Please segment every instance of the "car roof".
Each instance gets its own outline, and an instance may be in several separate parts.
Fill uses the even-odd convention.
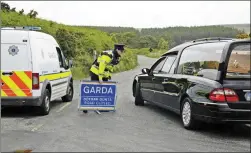
[[[183,43],[172,48],[170,50],[163,54],[161,55],[163,56],[175,54],[177,55],[177,53],[181,51],[185,48],[189,46],[203,43],[217,42],[221,41],[222,42],[230,42],[228,43],[235,42],[246,42],[246,41],[250,42],[250,38],[246,39],[241,39],[229,38],[213,37],[211,38],[206,38],[198,39]]]

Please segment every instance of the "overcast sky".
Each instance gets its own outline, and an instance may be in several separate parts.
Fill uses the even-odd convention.
[[[180,26],[214,25],[219,24],[229,24],[250,23],[250,1],[192,1],[139,1],[6,1],[11,7],[16,7],[17,10],[24,9],[26,13],[33,9],[38,12],[38,17],[70,25],[82,25],[105,26],[120,26],[140,28],[157,27]]]

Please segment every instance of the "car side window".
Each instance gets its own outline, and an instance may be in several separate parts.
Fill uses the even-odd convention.
[[[60,68],[64,68],[65,66],[64,58],[63,57],[61,51],[59,47],[56,47],[57,53],[58,55]]]
[[[162,68],[165,61],[165,57],[160,58],[153,66],[152,65],[151,72],[154,74],[159,73]]]
[[[171,55],[173,56],[167,56],[167,57],[164,64],[162,70],[161,68],[161,72],[165,73],[169,73],[170,70],[176,58],[176,55]]]
[[[216,79],[221,58],[223,49],[226,43],[224,42],[218,42],[216,43],[207,43],[195,45],[184,49],[180,58],[178,67],[177,72],[178,74],[191,75],[199,76],[208,78],[213,80]]]

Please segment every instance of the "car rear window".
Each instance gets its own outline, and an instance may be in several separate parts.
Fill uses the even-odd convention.
[[[240,44],[236,44],[231,51],[231,53],[229,59],[227,70],[226,78],[246,78],[246,77],[250,78],[250,43],[238,43]]]

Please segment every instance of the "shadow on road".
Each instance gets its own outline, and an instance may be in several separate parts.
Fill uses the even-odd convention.
[[[26,119],[30,118],[33,118],[39,116],[37,112],[38,112],[38,108],[36,107],[22,106],[20,107],[4,107],[1,111],[1,118],[28,118]],[[51,102],[50,107],[51,105],[51,111],[64,102],[60,101],[62,100],[58,100]]]
[[[250,140],[251,127],[248,126],[244,124],[240,124],[232,125],[233,126],[226,124],[215,124],[203,123],[201,127],[199,129],[195,130],[195,132],[201,135],[203,135],[217,138],[221,137],[222,138],[228,138],[243,139]],[[172,121],[176,126],[185,129],[183,130],[187,130],[183,127],[180,117],[180,116],[175,113],[170,111],[163,108],[161,108],[153,104],[147,103],[143,106],[149,109],[149,111],[153,111],[161,115],[161,116],[165,116],[167,119]]]
[[[203,128],[198,131],[200,133],[206,135],[204,136],[216,137],[233,138],[239,139],[243,139],[250,140],[250,130],[251,130],[249,126],[243,124],[235,125],[231,126],[227,124],[204,124]]]

